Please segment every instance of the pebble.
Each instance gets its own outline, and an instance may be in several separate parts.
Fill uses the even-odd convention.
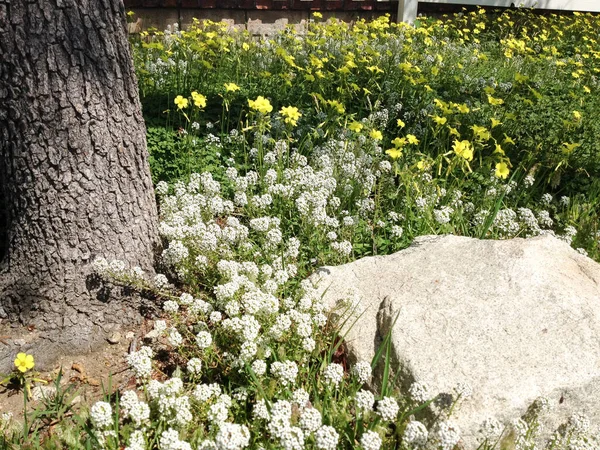
[[[113,345],[118,344],[121,340],[122,337],[120,333],[118,332],[117,332],[113,334],[107,339],[109,343]]]

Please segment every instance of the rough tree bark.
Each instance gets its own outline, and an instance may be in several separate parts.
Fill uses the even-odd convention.
[[[97,255],[121,259],[145,269],[152,269],[157,233],[157,212],[149,169],[144,126],[128,41],[122,0],[0,0],[0,216],[2,233],[0,241],[0,314],[5,322],[16,321],[39,330],[38,337],[50,340],[70,352],[90,349],[118,325],[135,321],[138,316],[136,300],[105,296],[92,281],[91,263]]]

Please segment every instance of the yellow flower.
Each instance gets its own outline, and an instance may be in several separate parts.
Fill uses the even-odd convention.
[[[239,91],[240,89],[240,88],[237,84],[233,83],[225,83],[224,86],[226,90],[226,92],[232,92]]]
[[[460,134],[457,129],[453,127],[449,127],[449,129],[450,135],[454,135],[458,137],[460,137]]]
[[[302,115],[299,111],[297,107],[289,106],[287,107],[281,107],[280,114],[285,117],[284,118],[284,122],[290,124],[294,127],[297,123],[297,121]]]
[[[474,154],[472,144],[467,140],[459,141],[454,139],[453,145],[453,149],[456,154],[461,157],[468,161],[472,161]]]
[[[18,353],[16,358],[14,362],[15,367],[21,372],[24,373],[29,370],[33,368],[35,364],[33,355],[31,355],[24,353]]]
[[[273,110],[273,108],[269,100],[259,95],[256,100],[248,99],[248,103],[250,108],[258,111],[263,114],[267,114]]]
[[[563,152],[567,154],[569,154],[573,152],[577,147],[581,146],[581,144],[577,143],[565,143],[561,144],[564,146]]]
[[[417,167],[419,170],[423,170],[427,168],[427,164],[425,160],[421,160],[417,163]]]
[[[342,114],[345,112],[345,108],[343,104],[336,100],[327,100],[326,103],[330,105],[329,106],[336,110],[338,114]]]
[[[199,93],[195,91],[191,93],[192,98],[195,106],[202,108],[206,107],[206,97],[203,95]]]
[[[392,159],[396,159],[402,156],[402,149],[398,148],[394,148],[392,149],[387,149],[385,153],[389,155]]]
[[[583,90],[587,93],[589,93],[587,94],[591,93],[591,89],[587,86],[583,86]]]
[[[495,127],[502,124],[500,121],[494,118],[491,118],[491,119],[492,128],[496,128]]]
[[[500,144],[496,143],[494,153],[498,153],[504,155],[505,153],[503,149],[502,149]]]
[[[519,73],[515,73],[515,80],[519,83],[523,83],[527,81],[528,79],[528,77],[523,75]]]
[[[439,125],[443,125],[447,122],[447,118],[443,117],[442,117],[435,115],[434,117],[433,115],[433,120]]]
[[[397,137],[390,143],[394,144],[395,147],[399,148],[403,147],[406,143],[406,138],[403,138]]]
[[[483,141],[485,140],[489,140],[491,137],[491,135],[487,128],[481,126],[473,125],[471,128],[476,138]]]
[[[313,12],[313,17],[316,18],[320,19],[324,17],[323,16],[320,12]]]
[[[406,137],[408,141],[409,144],[413,144],[418,145],[419,143],[419,141],[415,135],[409,134]]]
[[[400,119],[397,119],[397,126],[401,128],[405,127],[405,122]]]
[[[495,168],[495,176],[499,178],[505,179],[508,177],[509,173],[510,172],[506,163],[502,162],[496,164]]]
[[[180,95],[179,95],[174,99],[174,103],[177,105],[178,109],[183,109],[187,107],[188,105],[188,99]]]
[[[508,135],[504,134],[505,138],[503,142],[503,143],[507,143],[510,144],[515,145],[515,144],[514,140],[510,137]]]
[[[250,45],[247,43],[243,43],[242,46],[243,50],[248,51],[250,49]]]
[[[573,115],[575,119],[575,120],[579,121],[580,119],[581,121],[582,115],[579,111],[575,110],[574,112],[573,110]]]
[[[348,127],[350,130],[357,133],[361,131],[363,127],[363,126],[361,123],[354,121]]]
[[[490,95],[488,95],[488,102],[492,105],[498,106],[496,105],[502,105],[504,102],[504,100],[499,98],[495,98]]]
[[[381,131],[373,129],[374,130],[371,130],[369,135],[370,135],[371,138],[378,141],[383,139],[383,136]]]
[[[465,114],[470,112],[470,111],[469,107],[465,104],[460,104],[462,105],[456,105],[457,110],[461,113]]]

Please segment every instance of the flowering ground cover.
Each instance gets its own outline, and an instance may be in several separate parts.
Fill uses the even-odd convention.
[[[320,265],[343,263],[366,255],[385,254],[405,248],[417,235],[446,233],[500,239],[552,233],[596,260],[600,260],[598,220],[600,211],[600,122],[598,17],[590,15],[538,16],[520,10],[501,13],[469,12],[442,19],[421,18],[415,26],[390,23],[387,17],[350,24],[312,20],[304,34],[290,30],[260,40],[217,23],[197,22],[190,30],[146,33],[132,42],[148,131],[148,142],[161,215],[160,232],[165,244],[158,275],[149,275],[123,261],[95,260],[96,269],[105,280],[152,292],[162,300],[165,317],[155,322],[154,339],[127,356],[138,388],[109,395],[76,422],[66,420],[45,445],[68,446],[136,450],[237,449],[454,448],[461,436],[451,414],[469,394],[469,387],[461,385],[453,393],[434,393],[418,383],[402,393],[386,358],[387,340],[373,361],[348,361],[339,322],[323,306],[308,276]],[[509,425],[482,416],[481,449],[502,448],[532,449],[537,428],[535,415]],[[547,448],[597,448],[584,418],[575,416]],[[25,354],[16,363],[25,378],[29,369]],[[535,411],[540,414],[548,404],[541,398]]]

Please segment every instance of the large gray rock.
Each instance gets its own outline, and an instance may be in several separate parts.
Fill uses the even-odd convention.
[[[392,255],[365,258],[342,266],[321,268],[316,275],[326,304],[332,309],[348,300],[355,305],[349,324],[355,322],[347,332],[346,340],[351,358],[370,361],[397,316],[391,335],[393,361],[406,384],[412,381],[424,382],[434,392],[451,392],[456,383],[468,383],[474,392],[453,415],[463,434],[463,448],[476,448],[475,441],[480,424],[487,417],[492,416],[504,422],[520,417],[538,396],[546,396],[554,408],[547,416],[545,429],[554,429],[574,412],[587,414],[592,423],[600,424],[600,271],[600,265],[570,248],[567,244],[551,236],[498,241],[452,236],[427,236],[416,239],[411,247]]]

